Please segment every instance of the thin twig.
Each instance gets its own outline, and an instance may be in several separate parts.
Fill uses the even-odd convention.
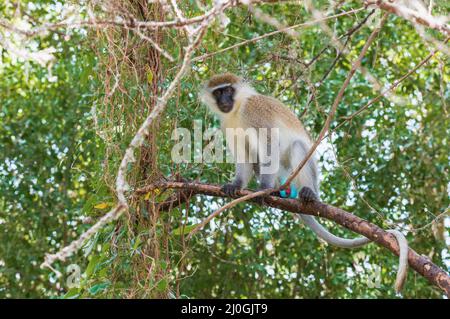
[[[288,186],[297,175],[311,157],[322,140],[327,132],[336,112],[337,108],[343,97],[344,93],[352,78],[361,63],[363,58],[367,52],[370,46],[375,39],[379,33],[384,22],[386,18],[386,14],[382,20],[380,24],[370,35],[361,51],[357,60],[353,63],[352,67],[338,93],[334,101],[328,116],[322,129],[315,143],[313,144],[303,160],[297,167],[289,176],[284,184],[280,186],[280,189],[283,189]]]
[[[238,43],[217,51],[199,56],[192,59],[193,62],[201,61],[205,59],[224,52],[238,47],[246,45],[277,34],[285,32],[292,29],[314,25],[320,22],[356,13],[364,10],[364,8],[360,8],[325,17],[320,19],[317,19],[302,23],[294,25],[284,28],[267,33]]]

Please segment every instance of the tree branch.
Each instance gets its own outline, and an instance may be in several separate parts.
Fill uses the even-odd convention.
[[[416,6],[415,10],[392,2],[380,0],[365,0],[364,2],[366,6],[374,6],[403,18],[415,24],[420,24],[425,26],[436,30],[440,32],[446,36],[450,36],[450,29],[448,25],[440,19],[433,16],[428,12],[425,7]]]
[[[374,224],[367,221],[339,208],[317,201],[309,203],[304,203],[294,199],[286,199],[273,196],[266,196],[265,201],[267,206],[298,214],[304,214],[316,216],[331,220],[346,228],[364,236],[381,246],[389,250],[398,256],[399,254],[399,248],[395,236],[391,234]],[[413,249],[409,248],[408,257],[408,263],[415,271],[425,278],[431,283],[442,290],[448,296],[450,296],[450,276],[443,270],[436,265],[428,258],[417,253]],[[144,194],[156,189],[181,189],[190,191],[193,194],[200,194],[227,198],[229,196],[222,192],[220,186],[193,182],[181,182],[163,181],[138,189],[135,194]],[[247,190],[243,190],[238,193],[241,196],[248,196],[254,192]]]

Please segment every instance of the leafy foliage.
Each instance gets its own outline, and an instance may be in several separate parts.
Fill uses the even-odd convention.
[[[149,69],[150,62],[138,59],[147,56],[150,47],[131,31],[88,32],[81,29],[49,34],[33,40],[39,49],[57,48],[56,61],[50,69],[16,58],[5,50],[0,53],[0,138],[2,151],[0,165],[0,297],[32,297],[55,296],[67,298],[94,297],[176,297],[367,298],[395,298],[393,286],[398,259],[375,244],[353,251],[331,247],[317,240],[310,230],[296,222],[290,214],[247,204],[238,205],[210,223],[199,235],[187,242],[185,235],[193,226],[225,202],[221,199],[205,197],[192,198],[189,203],[166,212],[156,212],[152,203],[166,198],[168,194],[152,194],[133,202],[131,211],[89,240],[79,255],[55,266],[64,276],[58,279],[52,270],[38,268],[45,254],[67,245],[89,227],[82,221],[87,217],[94,221],[115,204],[114,178],[125,148],[148,113],[155,88],[159,93],[173,77],[176,64],[161,58],[162,75]],[[407,238],[412,247],[445,269],[449,268],[448,219],[438,218],[449,206],[448,138],[450,134],[448,57],[439,53],[400,85],[393,96],[382,99],[357,116],[347,119],[379,93],[361,72],[354,75],[331,129],[338,128],[320,147],[322,172],[321,197],[323,201],[345,209],[381,226],[409,230]],[[318,25],[298,29],[301,36],[294,40],[283,32],[192,63],[192,71],[183,81],[140,155],[153,154],[148,164],[129,168],[134,186],[144,185],[160,176],[180,175],[188,179],[221,184],[232,177],[232,165],[225,163],[191,163],[175,165],[171,160],[172,130],[176,127],[193,128],[194,120],[202,120],[204,125],[218,127],[218,123],[199,102],[196,93],[204,80],[212,74],[227,71],[243,74],[262,92],[279,98],[296,112],[314,137],[320,130],[342,82],[372,29],[378,24],[381,14],[376,11],[366,23],[349,37],[348,50],[334,64],[337,54],[328,37]],[[433,47],[421,38],[410,24],[391,15],[362,64],[385,88],[401,77],[426,57]],[[214,52],[240,42],[276,30],[240,7],[226,12],[231,22],[224,30],[218,25],[208,31],[197,55]],[[261,5],[260,9],[288,25],[311,20],[311,13],[298,4]],[[410,270],[403,297],[442,298],[442,293]],[[57,21],[56,1],[34,1],[36,8],[21,0],[21,10],[39,22],[47,14]],[[326,23],[339,37],[364,19],[370,11],[366,10],[355,14],[330,20]],[[78,263],[82,273],[80,287],[68,288],[66,266]],[[163,44],[170,54],[178,57],[184,44],[177,42],[176,31],[168,31]],[[129,43],[135,44],[134,62],[110,62]],[[201,13],[193,0],[183,4],[183,10],[193,16]],[[335,235],[354,236],[330,222],[322,221]],[[12,17],[15,7],[0,4],[0,13]],[[380,286],[368,286],[377,270],[381,273]],[[356,1],[344,4],[335,14],[358,6]],[[443,3],[435,7],[435,14],[449,14]],[[321,0],[319,8],[325,8],[329,3]],[[135,15],[133,5],[124,2]],[[113,91],[115,80],[120,88]],[[317,56],[317,62],[308,65]]]

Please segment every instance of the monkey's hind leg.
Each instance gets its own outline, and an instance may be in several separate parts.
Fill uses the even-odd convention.
[[[258,191],[269,189],[274,189],[276,184],[277,174],[280,168],[280,162],[279,147],[278,143],[273,145],[271,141],[278,141],[278,138],[277,131],[275,131],[275,136],[272,136],[272,131],[270,136],[261,136],[258,142],[257,155],[257,164],[258,166],[256,170],[257,172],[259,183],[259,187]],[[260,196],[255,198],[256,203],[262,206],[266,206],[265,198],[275,193],[276,192],[271,192]]]
[[[307,162],[298,175],[295,179],[301,188],[299,193],[299,197],[300,201],[309,202],[318,200],[318,176],[317,167],[314,158],[310,158]],[[290,163],[293,170],[299,165],[306,155],[308,151],[308,148],[303,141],[297,139],[292,145],[290,157]]]

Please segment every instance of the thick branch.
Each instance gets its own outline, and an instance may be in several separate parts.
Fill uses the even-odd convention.
[[[394,236],[373,224],[339,208],[319,202],[304,203],[293,199],[285,199],[274,196],[268,196],[265,200],[267,206],[298,214],[303,214],[312,215],[325,218],[333,221],[348,229],[360,234],[370,239],[379,245],[389,250],[398,256],[399,254],[399,248],[396,240]],[[408,258],[408,262],[411,267],[430,282],[439,288],[448,296],[450,296],[450,277],[445,271],[441,269],[426,257],[420,255],[409,247]],[[144,194],[156,189],[182,189],[191,191],[194,194],[199,194],[222,197],[229,197],[220,190],[220,186],[191,182],[161,182],[155,184],[149,185],[136,191],[137,194]],[[241,190],[238,196],[244,196],[253,193],[248,190]]]

